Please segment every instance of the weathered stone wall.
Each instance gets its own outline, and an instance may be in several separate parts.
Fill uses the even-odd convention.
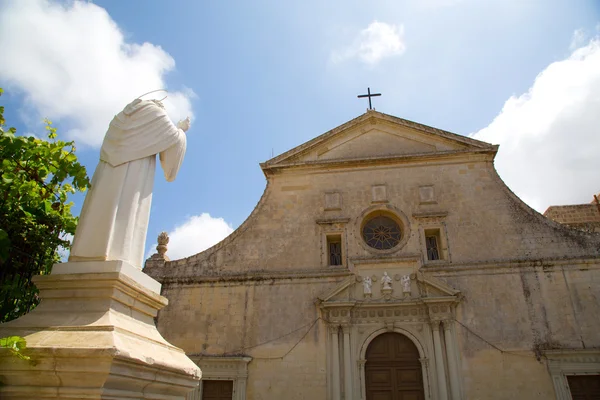
[[[254,358],[249,364],[248,399],[326,399],[327,333],[314,301],[355,271],[355,262],[367,259],[380,260],[412,257],[420,261],[421,271],[435,276],[462,293],[455,326],[461,363],[460,376],[467,399],[553,398],[554,391],[542,351],[560,348],[600,347],[600,283],[600,235],[571,230],[545,218],[521,202],[501,181],[493,166],[494,151],[393,161],[362,160],[327,166],[306,164],[267,172],[267,189],[253,213],[232,235],[214,247],[190,258],[171,262],[149,261],[145,271],[163,283],[163,294],[171,302],[159,315],[158,328],[167,340],[192,355],[247,355]],[[359,229],[366,214],[373,209],[388,209],[403,221],[406,244],[393,253],[376,254],[363,244]],[[447,259],[429,263],[422,240],[423,217],[437,214],[447,248]],[[327,267],[324,221],[333,221],[343,236],[344,267]],[[325,194],[338,192],[342,200],[339,209],[325,210]],[[420,187],[433,186],[433,197],[423,201]],[[353,146],[351,156],[357,159],[363,146]],[[372,153],[380,146],[375,142],[366,149]],[[336,158],[349,154],[336,149]],[[385,187],[375,195],[373,186]],[[387,140],[385,135],[375,135],[376,140]],[[310,157],[319,158],[316,149]]]
[[[322,233],[316,221],[320,218],[351,218],[346,229],[347,258],[372,256],[360,243],[360,224],[363,212],[372,205],[372,184],[386,184],[388,204],[405,215],[410,224],[409,241],[397,254],[422,253],[422,245],[419,241],[418,223],[412,214],[434,211],[448,212],[445,221],[451,258],[454,263],[526,258],[530,259],[576,257],[595,253],[600,240],[553,224],[529,208],[505,188],[495,172],[492,162],[478,159],[461,163],[385,166],[357,169],[281,174],[271,177],[267,189],[254,214],[235,232],[218,245],[198,255],[168,263],[169,276],[218,275],[256,271],[316,269],[324,267],[322,248]],[[324,211],[324,193],[334,191],[341,193],[342,207],[340,211]],[[437,204],[420,204],[418,190],[421,185],[433,185]]]
[[[506,399],[510,398],[547,399],[555,398],[544,351],[554,349],[600,348],[600,311],[597,300],[600,296],[600,264],[597,259],[587,263],[575,263],[567,262],[545,263],[539,262],[489,265],[484,268],[464,267],[453,270],[448,268],[434,274],[462,292],[464,298],[457,310],[456,326],[462,365],[462,374],[468,398]]]
[[[239,281],[165,285],[162,294],[169,299],[169,306],[160,313],[157,323],[158,328],[164,337],[172,338],[189,355],[213,355],[224,356],[249,355],[254,358],[248,367],[247,399],[314,399],[326,397],[326,361],[325,356],[326,330],[314,302],[317,295],[334,285],[340,278],[324,277],[319,279],[299,277],[295,279],[262,279]]]
[[[561,224],[577,229],[593,232],[600,232],[600,207],[594,202],[591,204],[569,205],[559,206],[551,206],[545,211],[543,215],[548,218]]]

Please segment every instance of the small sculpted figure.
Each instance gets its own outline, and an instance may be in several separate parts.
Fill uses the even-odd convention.
[[[403,287],[403,293],[411,293],[411,282],[410,275],[405,275],[401,277],[401,283]]]
[[[368,276],[367,276],[363,278],[363,285],[364,295],[369,295],[369,297],[372,293],[372,279]]]
[[[384,290],[391,290],[392,288],[392,279],[385,271],[381,281],[383,291]]]
[[[141,269],[143,261],[146,235],[148,227],[154,179],[156,156],[158,154],[165,178],[170,182],[175,179],[184,158],[186,147],[186,132],[190,127],[190,118],[180,121],[176,126],[169,118],[161,102],[157,100],[144,100],[136,99],[115,116],[110,124],[101,148],[100,159],[93,176],[90,189],[85,198],[70,254],[69,261],[98,261],[121,260]]]

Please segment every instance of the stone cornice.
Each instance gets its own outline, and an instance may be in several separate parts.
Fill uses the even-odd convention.
[[[530,268],[531,272],[538,270],[545,272],[551,271],[555,268],[572,269],[600,269],[600,256],[595,257],[581,258],[539,259],[515,259],[467,262],[467,263],[426,263],[420,267],[420,271],[428,274],[432,273],[436,276],[466,275],[474,273],[486,273],[493,274],[504,273],[508,274],[526,271]],[[296,280],[346,278],[354,275],[347,268],[321,268],[317,269],[261,271],[238,273],[230,273],[218,275],[182,276],[163,276],[160,280],[163,285],[176,284],[189,285],[221,283],[225,284],[251,282]],[[354,265],[421,262],[420,255],[410,254],[405,256],[395,257],[383,257],[379,258],[371,257],[350,259],[349,262]]]
[[[409,254],[397,256],[393,256],[383,255],[379,257],[354,257],[349,259],[350,262],[355,265],[370,264],[380,264],[401,263],[405,263],[410,262],[416,263],[420,262],[422,255],[418,253],[416,254]]]
[[[116,271],[111,273],[107,267],[106,272],[92,273],[65,273],[35,276],[32,280],[40,291],[41,295],[47,298],[52,296],[59,290],[67,296],[78,299],[83,302],[98,297],[99,293],[114,292],[114,300],[128,306],[134,307],[135,311],[146,314],[152,317],[156,316],[156,311],[168,305],[168,300],[164,297],[135,280],[129,275],[116,270],[116,262],[111,262],[99,262],[95,264],[106,264]],[[57,264],[57,269],[70,265],[74,270],[78,263],[71,263]],[[134,306],[129,303],[131,297],[136,299]],[[51,294],[46,294],[48,290]]]
[[[455,305],[461,300],[456,296],[441,296],[439,297],[424,297],[407,301],[401,300],[360,302],[362,301],[332,301],[319,304],[322,313],[323,319],[332,325],[357,324],[363,324],[400,321],[407,322],[427,322],[453,319]]]
[[[412,214],[413,218],[419,219],[436,218],[442,218],[447,216],[449,212],[445,211],[434,211],[432,212],[424,212],[414,213]]]
[[[575,269],[600,269],[600,254],[599,256],[583,258],[579,257],[571,258],[520,259],[495,260],[483,261],[477,261],[465,263],[459,263],[429,264],[425,263],[421,268],[422,272],[440,274],[445,276],[469,274],[474,272],[493,273],[512,273],[521,272],[527,268],[534,270],[540,269],[544,272],[551,272],[554,268]]]
[[[350,218],[320,218],[322,219],[317,219],[315,222],[320,225],[342,224],[350,222]]]
[[[544,350],[541,352],[550,360],[560,362],[577,362],[600,363],[600,348],[570,349],[566,349]]]
[[[325,309],[340,309],[344,308],[349,309],[365,309],[387,307],[409,307],[438,304],[453,304],[459,302],[460,300],[459,296],[433,296],[429,297],[425,297],[413,298],[409,300],[396,299],[392,300],[377,299],[366,302],[362,300],[327,301],[319,304],[320,308]]]
[[[190,276],[168,276],[161,279],[162,285],[177,284],[186,285],[209,284],[221,283],[225,284],[269,281],[300,280],[324,278],[340,278],[347,277],[353,274],[344,268],[332,268],[323,269],[299,270],[258,271],[241,273],[222,274],[211,276],[206,275]]]
[[[412,165],[432,163],[440,164],[472,161],[492,161],[498,149],[497,145],[490,148],[442,151],[430,153],[419,153],[395,156],[375,157],[345,159],[333,160],[324,160],[284,163],[271,165],[266,163],[260,163],[261,167],[266,176],[286,170],[327,170],[374,166],[407,165],[414,166]]]
[[[407,127],[426,135],[430,135],[448,142],[459,143],[464,146],[476,149],[488,149],[495,148],[497,151],[497,146],[481,141],[408,120],[386,114],[372,110],[368,110],[367,112],[319,136],[261,164],[263,168],[279,164],[317,147],[333,137],[358,126],[365,124],[377,122],[389,125]]]
[[[198,354],[188,354],[188,357],[199,365],[203,363],[210,363],[212,367],[218,368],[218,367],[227,365],[228,366],[234,364],[245,364],[249,363],[253,358],[249,356],[219,356],[205,355],[200,353]]]

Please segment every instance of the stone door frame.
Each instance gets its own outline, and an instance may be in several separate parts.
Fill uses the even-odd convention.
[[[416,336],[409,330],[405,329],[407,327],[395,327],[390,330],[389,328],[384,326],[371,331],[371,333],[365,338],[359,351],[358,368],[361,399],[366,399],[366,377],[365,373],[366,361],[366,352],[371,342],[381,334],[391,332],[401,334],[407,337],[416,347],[419,353],[419,360],[421,364],[424,393],[425,399],[431,399],[430,388],[430,375],[428,369],[428,361],[426,349]]]
[[[328,301],[320,304],[323,319],[328,323],[329,335],[327,342],[328,378],[328,398],[335,400],[366,400],[365,376],[366,350],[370,342],[378,335],[385,332],[395,332],[406,335],[418,347],[422,369],[425,400],[457,400],[462,398],[462,383],[460,377],[459,360],[454,328],[455,309],[458,299],[452,295],[443,297],[419,299],[412,301],[399,301],[358,303],[354,301]]]
[[[192,392],[187,396],[186,400],[202,400],[202,380],[228,380],[233,381],[233,393],[232,400],[246,400],[246,390],[248,375],[248,364],[252,359],[252,357],[227,357],[199,356],[190,355],[189,357],[199,366],[202,372],[202,379],[198,388]]]
[[[462,298],[462,294],[441,281],[417,271],[411,274],[411,294],[404,293],[395,274],[393,284],[401,296],[382,292],[380,296],[362,293],[362,285],[357,287],[357,283],[361,282],[361,274],[351,274],[336,286],[317,298],[316,305],[328,327],[327,347],[327,398],[333,400],[366,400],[366,393],[364,370],[366,348],[376,335],[385,332],[398,332],[410,338],[420,351],[425,398],[429,400],[458,400],[463,398],[463,389],[459,365],[460,360],[455,331],[455,319],[456,309]],[[414,259],[408,258],[408,264],[414,263]],[[374,264],[378,262],[366,260]]]
[[[571,400],[572,398],[567,380],[567,376],[572,375],[595,375],[600,374],[600,350],[596,349],[562,349],[560,350],[548,350],[544,352],[547,362],[549,372],[551,376],[555,391],[557,400]]]

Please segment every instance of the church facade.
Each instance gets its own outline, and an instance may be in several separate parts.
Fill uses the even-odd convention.
[[[203,378],[199,389],[188,399],[320,399],[345,400],[569,399],[600,391],[600,234],[566,228],[532,210],[508,189],[493,169],[497,146],[370,110],[363,115],[260,165],[267,179],[266,191],[249,217],[233,234],[208,250],[185,259],[171,261],[159,255],[146,261],[145,272],[162,283],[162,293],[170,302],[157,318],[158,329],[169,342],[183,349],[202,368]]]

